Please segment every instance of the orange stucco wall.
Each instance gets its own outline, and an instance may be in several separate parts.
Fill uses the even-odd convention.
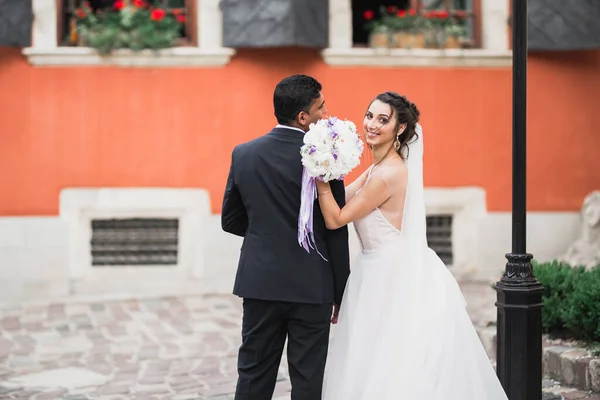
[[[407,94],[421,109],[426,138],[425,185],[446,187],[476,185],[486,188],[488,209],[498,211],[510,211],[511,163],[511,70],[507,68],[489,69],[401,68],[335,68],[326,65],[316,51],[291,49],[239,51],[227,67],[211,69],[33,68],[17,49],[0,49],[0,215],[57,215],[59,191],[66,187],[132,186],[201,187],[211,190],[213,211],[218,213],[232,149],[237,144],[267,132],[275,123],[272,113],[272,90],[277,81],[288,74],[300,72],[316,76],[323,84],[330,114],[351,119],[359,123],[370,99],[380,91],[393,90]],[[533,55],[529,61],[528,162],[528,209],[533,210],[577,210],[587,192],[600,187],[600,116],[597,99],[600,95],[600,52]]]

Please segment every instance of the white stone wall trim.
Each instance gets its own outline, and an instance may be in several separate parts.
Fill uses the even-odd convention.
[[[68,224],[69,245],[68,266],[70,280],[85,280],[100,283],[126,281],[134,282],[138,280],[150,281],[164,279],[170,280],[198,278],[203,275],[205,262],[203,240],[205,233],[203,226],[211,214],[209,192],[202,189],[138,188],[71,188],[60,191],[60,218]],[[134,218],[161,217],[179,219],[179,237],[178,264],[174,266],[139,266],[91,267],[91,220],[98,218]]]
[[[495,67],[510,68],[512,64],[512,52],[508,50],[504,51],[497,51],[481,49],[385,49],[363,48],[329,48],[321,52],[326,64],[338,66],[402,67],[400,66],[413,67],[417,66],[424,67]]]
[[[23,49],[23,53],[31,64],[35,66],[104,66],[137,67],[218,67],[228,64],[236,50],[222,47],[222,22],[221,11],[219,6],[220,0],[198,0],[197,14],[198,28],[198,46],[170,48],[155,52],[150,51],[134,52],[127,50],[118,51],[106,56],[101,56],[93,48],[77,47],[66,47],[58,46],[57,39],[57,11],[56,0],[32,0],[34,19],[32,31],[32,47]]]
[[[477,269],[477,253],[472,250],[478,247],[478,227],[481,220],[487,215],[485,190],[477,187],[435,188],[425,188],[425,202],[427,215],[453,215],[452,238],[453,263],[450,267],[455,275],[462,276],[475,273]]]
[[[51,49],[40,49],[33,47],[23,49],[23,54],[27,56],[30,63],[35,66],[109,66],[132,67],[217,67],[227,65],[234,54],[234,50],[225,48],[206,50],[194,47],[181,47],[161,50],[157,52],[146,50],[138,52],[127,50],[119,50],[107,56],[99,55],[93,48],[77,47],[59,47]]]

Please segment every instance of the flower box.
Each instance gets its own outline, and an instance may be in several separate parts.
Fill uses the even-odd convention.
[[[175,46],[181,38],[181,28],[185,21],[184,15],[178,10],[167,11],[161,8],[152,6],[143,0],[134,0],[128,1],[116,0],[111,8],[93,10],[87,1],[81,7],[75,11],[76,32],[77,36],[76,43],[94,48],[101,54],[107,54],[118,49],[130,49],[136,51],[147,49],[157,50]]]
[[[394,7],[380,7],[380,19],[375,19],[375,13],[370,10],[365,11],[363,17],[367,21],[366,28],[370,30],[369,45],[373,48],[403,48],[407,49],[418,48],[429,48],[433,49],[448,48],[462,48],[467,41],[467,31],[463,20],[464,16],[456,15],[450,16],[448,12],[439,10],[432,10],[419,14],[415,9],[405,10]]]

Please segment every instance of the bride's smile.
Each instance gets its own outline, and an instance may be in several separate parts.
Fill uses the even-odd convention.
[[[384,147],[387,149],[391,146],[395,139],[398,130],[394,123],[393,112],[389,105],[379,100],[375,100],[371,104],[365,115],[363,122],[363,130],[365,134],[366,143],[373,148],[380,147]]]

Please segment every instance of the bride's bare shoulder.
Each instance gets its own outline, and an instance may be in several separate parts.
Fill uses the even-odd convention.
[[[405,162],[400,157],[391,159],[380,168],[378,172],[380,177],[387,181],[389,180],[396,181],[406,181],[408,171]]]

